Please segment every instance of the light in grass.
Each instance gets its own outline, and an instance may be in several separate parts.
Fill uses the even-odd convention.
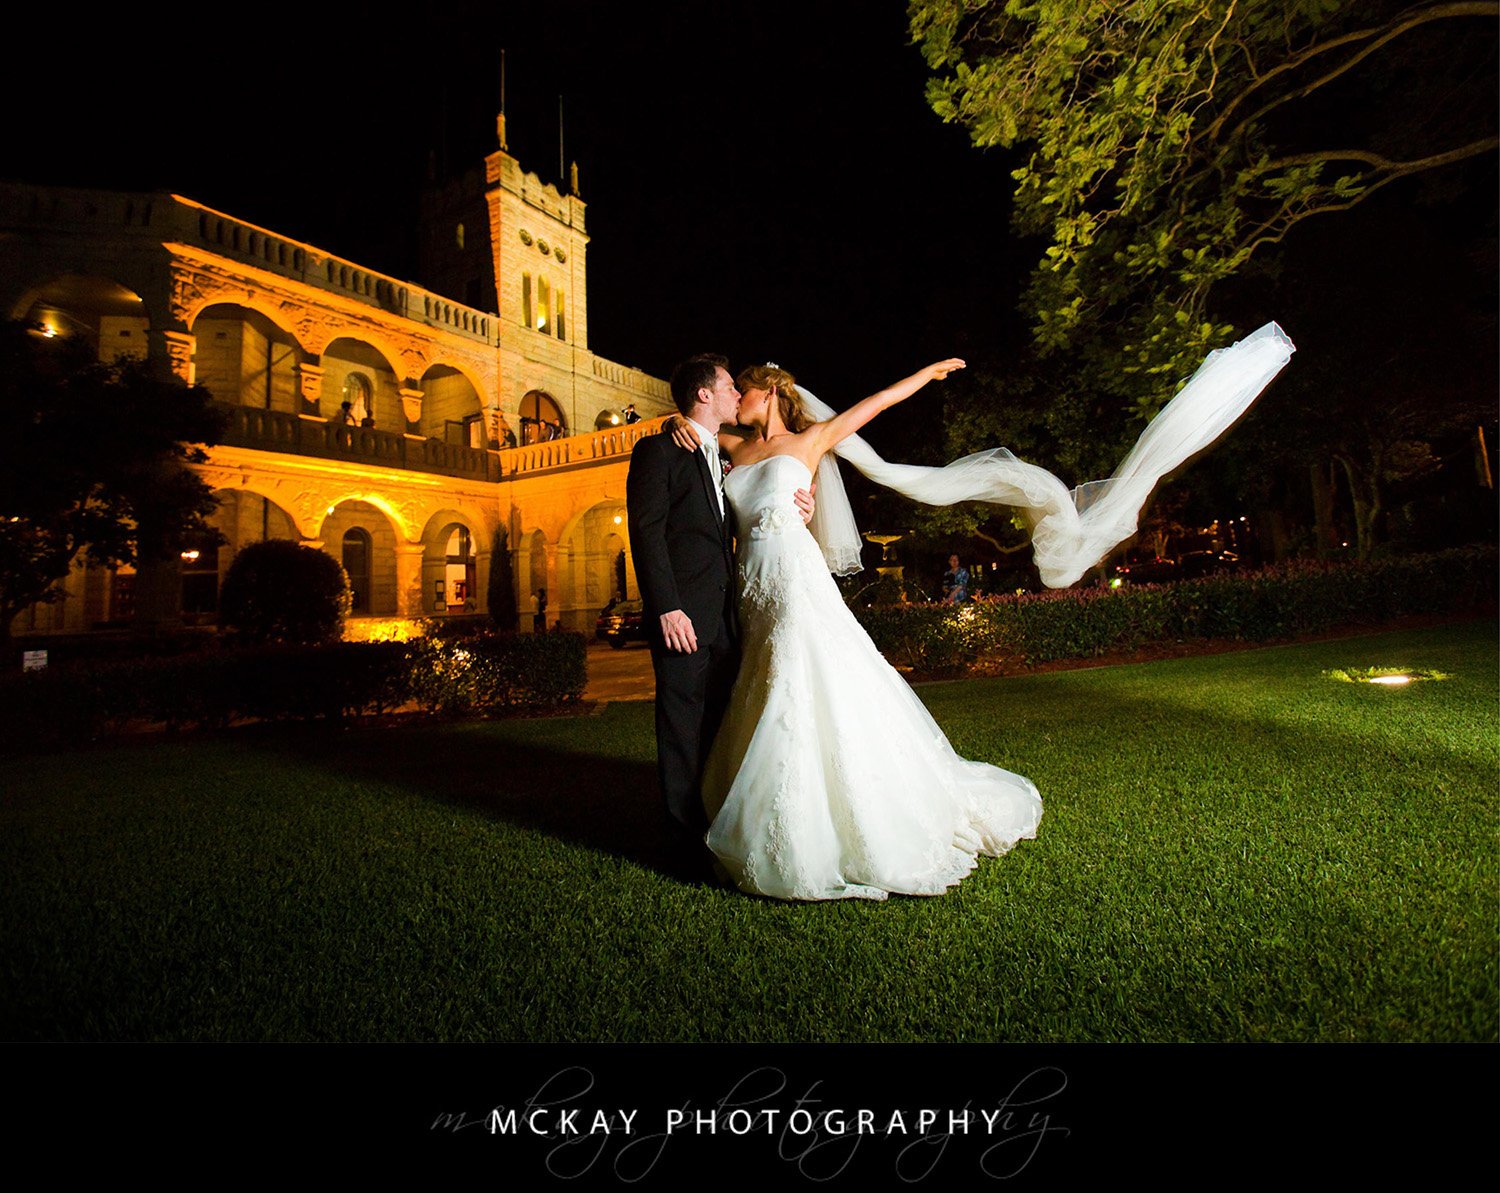
[[[1375,684],[1386,687],[1399,687],[1426,680],[1441,680],[1452,678],[1448,674],[1433,670],[1389,667],[1372,667],[1368,668],[1348,668],[1328,670],[1322,673],[1324,677],[1342,682]]]

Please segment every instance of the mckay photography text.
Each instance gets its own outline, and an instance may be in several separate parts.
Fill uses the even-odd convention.
[[[625,1184],[643,1179],[670,1157],[675,1142],[692,1139],[697,1154],[706,1146],[723,1149],[726,1162],[770,1160],[812,1180],[832,1179],[855,1163],[887,1165],[900,1180],[914,1184],[937,1174],[980,1176],[1001,1180],[1018,1175],[1068,1137],[1069,1128],[1057,1120],[1058,1103],[1069,1081],[1059,1067],[1040,1067],[1017,1078],[997,1078],[995,1095],[943,1106],[930,1096],[900,1103],[862,1104],[859,1099],[835,1096],[824,1079],[796,1081],[778,1067],[762,1066],[725,1082],[722,1094],[697,1101],[685,1097],[671,1104],[640,1104],[627,1097],[603,1097],[591,1069],[571,1065],[543,1079],[521,1100],[498,1103],[482,1111],[441,1110],[430,1124],[432,1132],[480,1134],[509,1149],[523,1148],[535,1155],[553,1178],[566,1179],[610,1171]]]

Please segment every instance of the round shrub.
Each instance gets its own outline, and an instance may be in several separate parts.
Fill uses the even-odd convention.
[[[347,575],[337,561],[321,551],[284,540],[271,540],[246,546],[234,558],[223,582],[220,604],[221,622],[245,641],[308,644],[337,640],[352,602]]]

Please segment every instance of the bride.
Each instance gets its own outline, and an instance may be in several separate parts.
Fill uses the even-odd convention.
[[[830,572],[858,570],[859,539],[831,454],[838,453],[877,481],[928,504],[982,499],[1018,507],[1027,516],[1043,581],[1056,588],[1072,583],[1135,529],[1137,513],[1158,478],[1222,434],[1287,362],[1292,344],[1273,323],[1230,349],[1215,353],[1149,426],[1113,478],[1070,492],[1052,475],[997,448],[937,469],[888,464],[854,434],[879,413],[965,365],[958,358],[938,362],[838,413],[821,404],[776,365],[753,366],[739,374],[739,424],[720,433],[732,465],[723,486],[739,525],[741,666],[703,778],[709,847],[741,890],[785,899],[812,900],[940,894],[970,873],[980,855],[997,856],[1036,834],[1043,805],[1032,781],[992,765],[961,759],[905,680],[883,658],[846,606]],[[817,509],[808,533],[793,503],[793,493],[818,480]],[[698,448],[687,420],[677,420],[673,431],[681,447]]]

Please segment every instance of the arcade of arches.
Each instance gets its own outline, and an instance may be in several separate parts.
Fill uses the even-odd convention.
[[[296,255],[316,252],[240,225],[200,250],[182,228],[133,239],[122,218],[97,216],[107,230],[49,243],[5,204],[25,188],[0,187],[0,274],[0,316],[28,321],[38,335],[85,337],[105,361],[129,355],[208,389],[228,415],[228,431],[198,470],[220,499],[212,520],[224,543],[183,543],[176,614],[190,623],[212,623],[223,574],[241,547],[265,539],[291,539],[332,555],[350,574],[355,618],[486,616],[497,546],[504,550],[521,630],[531,630],[532,595],[547,590],[547,624],[588,631],[611,596],[637,596],[624,515],[625,474],[634,440],[657,429],[657,421],[622,424],[614,416],[632,402],[653,417],[670,406],[663,383],[572,348],[576,376],[559,370],[552,338],[531,354],[532,329],[495,329],[496,315],[459,309],[417,288],[332,266],[312,285],[309,260],[295,277]],[[82,632],[142,620],[135,574],[79,564],[65,583],[65,600],[23,611],[14,633]],[[156,196],[161,207],[188,202]],[[123,210],[139,223],[141,206]]]

